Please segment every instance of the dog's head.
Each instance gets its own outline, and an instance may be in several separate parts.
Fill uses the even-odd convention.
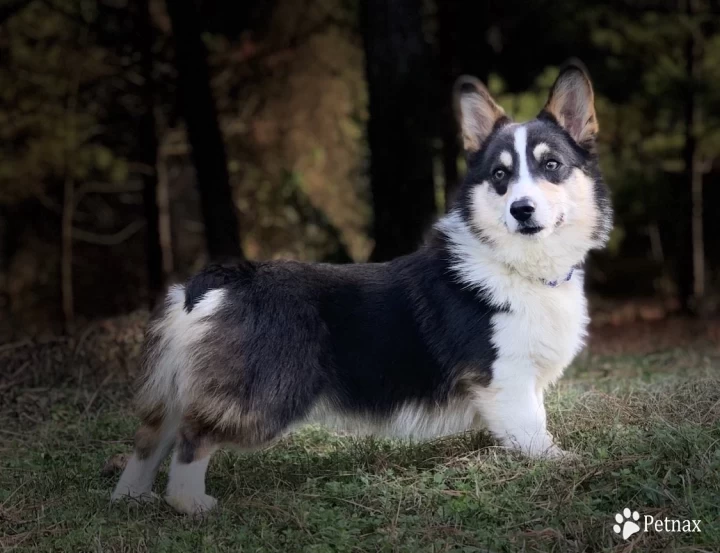
[[[598,129],[592,85],[585,71],[576,63],[563,68],[552,88],[547,103],[536,119],[520,124],[512,122],[482,84],[474,78],[462,77],[456,85],[455,102],[468,164],[467,175],[459,194],[458,207],[462,217],[478,238],[489,245],[503,260],[512,265],[531,263],[543,265],[542,256],[552,256],[560,268],[567,260],[578,263],[589,250],[604,245],[611,227],[612,214],[607,191],[599,172],[595,144]]]

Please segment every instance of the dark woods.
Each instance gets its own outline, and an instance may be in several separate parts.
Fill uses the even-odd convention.
[[[2,76],[0,186],[0,339],[58,330],[64,325],[133,310],[152,302],[167,283],[182,278],[209,260],[281,257],[339,262],[387,260],[415,249],[432,220],[447,207],[463,169],[450,95],[454,79],[467,72],[484,80],[510,113],[521,119],[534,116],[545,101],[545,92],[562,61],[576,55],[588,65],[597,90],[601,156],[619,218],[609,250],[593,258],[588,285],[597,296],[624,298],[651,297],[698,315],[714,312],[720,280],[720,88],[720,11],[716,2],[705,0],[585,2],[526,2],[333,0],[220,2],[212,0],[15,0],[0,7]]]
[[[172,27],[177,77],[177,96],[180,112],[185,122],[188,140],[196,173],[208,254],[212,260],[223,257],[241,257],[242,253],[238,234],[239,230],[231,193],[224,142],[218,123],[217,112],[212,93],[206,49],[201,35],[203,31],[199,18],[200,14],[193,0],[168,0],[166,4]]]
[[[373,203],[375,245],[371,257],[373,261],[385,261],[414,250],[436,210],[433,173],[433,128],[431,94],[427,72],[432,68],[430,49],[423,33],[422,0],[416,0],[368,0],[362,3],[361,23],[365,55],[369,113],[367,137],[370,154],[370,179]]]

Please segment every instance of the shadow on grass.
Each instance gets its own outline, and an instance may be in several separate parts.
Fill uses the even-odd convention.
[[[359,472],[375,475],[387,473],[415,473],[461,462],[469,457],[477,458],[481,451],[498,445],[486,432],[469,432],[455,436],[431,441],[417,442],[369,437],[342,437],[317,427],[308,427],[297,433],[285,438],[267,450],[249,454],[239,454],[230,449],[217,453],[210,470],[210,480],[214,479],[213,472],[219,475],[242,474],[241,486],[246,487],[249,481],[254,489],[263,489],[270,487],[294,488],[303,485],[310,479],[337,478],[347,475],[356,476]]]

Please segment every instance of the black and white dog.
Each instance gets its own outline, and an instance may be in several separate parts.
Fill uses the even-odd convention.
[[[455,433],[484,424],[501,443],[532,456],[563,456],[547,429],[543,395],[582,347],[588,321],[582,265],[588,251],[605,245],[611,226],[611,208],[595,152],[597,125],[590,80],[582,69],[572,64],[563,70],[552,88],[547,105],[535,120],[522,124],[512,123],[478,80],[463,77],[456,88],[457,111],[468,162],[467,176],[451,212],[440,219],[419,251],[387,263],[339,266],[290,262],[249,262],[236,267],[210,267],[171,291],[148,328],[137,404],[142,424],[135,437],[135,450],[112,496],[149,497],[158,467],[174,445],[166,500],[181,513],[196,514],[213,508],[217,501],[205,493],[205,475],[211,453],[222,444],[233,444],[248,450],[263,446],[299,424],[317,421],[345,431],[423,438]]]

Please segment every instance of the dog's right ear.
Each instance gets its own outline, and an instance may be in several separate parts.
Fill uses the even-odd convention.
[[[454,89],[454,103],[456,114],[462,134],[463,147],[468,154],[478,152],[498,122],[506,117],[504,111],[492,98],[486,87],[476,78],[469,76],[461,76],[456,82]]]
[[[552,88],[546,105],[543,111],[551,115],[556,122],[567,131],[570,136],[579,144],[584,147],[592,147],[598,132],[598,124],[594,104],[594,94],[591,82],[584,65],[578,60],[573,59],[566,62]]]

